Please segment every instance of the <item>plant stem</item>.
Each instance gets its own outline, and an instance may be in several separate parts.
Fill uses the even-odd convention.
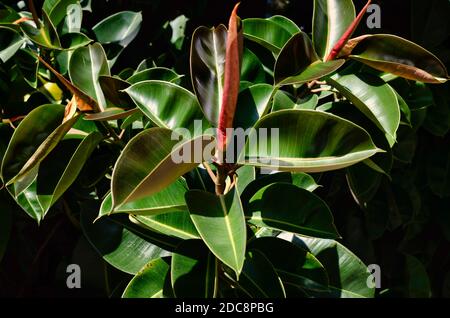
[[[28,0],[28,6],[32,14],[32,16],[37,28],[40,29],[41,25],[39,19],[35,6],[33,0]]]
[[[215,187],[216,193],[218,195],[223,195],[225,191],[226,186],[227,172],[224,166],[222,165],[218,165],[217,167],[217,171]]]

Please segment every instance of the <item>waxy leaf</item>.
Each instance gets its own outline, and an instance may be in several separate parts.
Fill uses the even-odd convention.
[[[10,58],[14,56],[21,47],[26,40],[17,32],[13,29],[8,27],[0,26],[0,61],[5,64]]]
[[[249,243],[249,248],[253,250],[257,250],[263,253],[269,260],[282,280],[284,284],[289,284],[294,285],[306,290],[328,290],[328,277],[326,272],[319,260],[311,253],[300,247],[288,241],[273,237],[261,237]]]
[[[306,249],[316,256],[328,273],[333,273],[333,275],[329,275],[329,292],[316,293],[318,297],[347,298],[359,298],[363,297],[370,298],[374,297],[375,288],[369,288],[367,283],[370,274],[365,264],[343,245],[333,240],[306,237],[284,233],[280,237],[290,241],[302,248]]]
[[[378,70],[389,73],[412,80],[428,83],[441,83],[446,82],[449,78],[447,71],[443,63],[434,55],[430,52],[416,44],[395,35],[383,34],[370,35],[354,39],[353,44],[354,48],[348,57],[368,65]]]
[[[36,190],[41,204],[45,211],[44,216],[49,209],[64,193],[76,179],[84,165],[103,137],[99,132],[93,132],[80,141],[76,139],[63,140],[54,150],[51,156],[47,156],[40,164],[37,179],[37,185]]]
[[[397,130],[400,124],[400,117],[401,117],[399,104],[394,90],[382,80],[372,75],[364,74],[351,74],[340,77],[335,77],[328,80],[330,84],[336,88],[340,93],[348,99],[363,113],[384,132],[391,146],[395,143]]]
[[[300,84],[319,79],[335,71],[345,63],[345,60],[338,60],[326,62],[322,62],[317,54],[314,50],[312,43],[308,36],[302,31],[291,38],[282,49],[277,59],[275,67],[275,82],[277,85]]]
[[[139,12],[123,11],[110,16],[103,20],[93,27],[93,31],[98,41],[104,44],[116,43],[123,47],[128,46],[131,41],[135,38],[140,29],[142,21],[142,14]]]
[[[142,15],[140,12],[124,11],[112,15],[103,20],[93,27],[93,31],[98,41],[104,45],[107,52],[108,60],[110,66],[113,65],[121,53],[134,39],[136,37],[140,30],[142,22]]]
[[[184,199],[184,195],[187,190],[187,185],[181,178],[164,189],[152,195],[147,196],[139,200],[124,204],[117,209],[113,210],[111,193],[104,200],[101,206],[99,217],[116,213],[127,213],[135,215],[152,215],[180,211],[187,211],[187,207]]]
[[[78,119],[76,116],[62,124],[65,108],[60,105],[44,105],[32,110],[19,125],[15,131],[4,157],[2,164],[2,178],[5,183],[11,184],[23,177],[39,164],[55,147]]]
[[[52,22],[54,26],[57,26],[63,21],[67,14],[67,8],[71,5],[75,4],[79,1],[77,0],[45,0],[42,8]]]
[[[260,190],[251,198],[246,206],[245,212],[248,222],[260,227],[267,227],[280,230],[314,237],[329,238],[338,238],[339,236],[333,222],[333,217],[326,203],[313,193],[288,183],[275,183],[265,187]]]
[[[44,10],[43,15],[43,23],[37,28],[29,22],[21,23],[20,27],[26,36],[33,42],[40,46],[50,49],[60,50],[62,49],[60,40],[55,27],[47,15]]]
[[[244,36],[248,39],[260,44],[275,54],[278,54],[287,41],[296,33],[301,32],[300,28],[287,18],[280,16],[274,16],[267,19],[255,18],[251,18],[243,20]]]
[[[151,261],[142,268],[139,271],[128,284],[123,293],[122,298],[164,298],[164,288],[167,275],[170,274],[170,259],[166,258],[159,258]]]
[[[163,81],[172,82],[176,84],[180,84],[178,82],[182,75],[179,75],[174,71],[170,69],[162,67],[156,67],[137,72],[127,79],[127,83],[134,84],[141,82],[151,80],[156,80]]]
[[[274,93],[274,89],[271,85],[265,84],[256,84],[250,86],[247,88],[240,91],[238,98],[236,113],[234,121],[234,127],[247,129],[253,126],[259,118],[267,114],[270,110],[272,97]]]
[[[124,215],[121,219],[117,216],[100,219],[94,222],[98,212],[99,202],[95,201],[84,201],[81,207],[81,227],[85,236],[94,248],[103,258],[107,262],[114,267],[124,272],[135,275],[146,264],[151,261],[162,257],[169,256],[179,243],[179,240],[164,236],[157,233],[146,230],[129,222]]]
[[[371,3],[371,0],[368,0],[367,4],[366,4],[355,19],[350,25],[338,41],[334,46],[330,53],[326,58],[325,60],[327,61],[331,61],[335,59],[339,54],[355,31],[368,9]]]
[[[249,134],[249,140],[239,159],[239,163],[282,171],[303,172],[320,172],[340,169],[364,160],[381,151],[373,143],[368,133],[357,125],[336,116],[317,111],[305,110],[285,110],[270,114],[260,119],[255,125],[256,129]],[[258,133],[262,128],[266,128],[266,133]]]
[[[142,132],[133,138],[127,145],[116,162],[112,177],[112,195],[113,209],[119,208],[123,204],[147,197],[162,190],[171,184],[181,176],[197,167],[201,162],[209,160],[211,155],[211,151],[203,154],[194,153],[197,151],[202,151],[212,142],[208,137],[202,136],[188,140],[179,141],[179,135],[172,132],[171,130],[163,128],[152,128]],[[179,159],[177,155],[181,156]],[[184,157],[188,154],[187,158]]]
[[[178,211],[160,214],[153,216],[140,216],[132,217],[138,222],[145,227],[162,234],[179,238],[184,240],[193,239],[199,239],[200,237],[193,223],[190,218],[189,212],[187,211],[187,207],[184,207],[184,211],[181,209]]]
[[[354,5],[352,0],[314,0],[313,29],[312,33],[315,50],[319,56],[323,59],[329,56],[333,48],[338,42],[355,19],[356,14]]]
[[[193,87],[205,115],[212,125],[217,127],[218,125],[224,87],[224,82],[226,53],[227,37],[228,31],[224,25],[219,25],[218,27],[210,29],[205,27],[200,27],[196,29],[192,37],[190,62],[192,82]]]
[[[273,266],[264,254],[257,250],[250,250],[247,254],[241,276],[238,283],[245,293],[252,297],[259,298],[285,298],[286,296],[283,284]]]
[[[191,218],[195,225],[199,234],[212,253],[225,264],[233,269],[238,277],[242,269],[244,261],[246,240],[246,228],[244,214],[238,192],[235,188],[224,195],[216,195],[208,192],[197,190],[192,190],[186,193],[185,198],[190,212]]]
[[[72,83],[84,93],[93,99],[98,103],[100,110],[104,110],[106,107],[106,101],[99,82],[99,77],[102,75],[110,76],[110,73],[105,53],[101,45],[97,43],[75,50],[72,54],[69,64],[69,73]]]
[[[192,93],[178,85],[172,83],[160,81],[144,81],[133,85],[125,90],[133,100],[140,110],[153,122],[158,126],[171,129],[180,128],[189,128],[193,130],[194,120],[204,120],[204,116],[196,98]],[[206,122],[202,122],[203,128],[208,128],[209,126]]]
[[[177,298],[211,298],[217,296],[216,283],[218,276],[216,263],[216,259],[214,256],[203,243],[201,240],[188,240],[182,242],[177,248],[172,257],[171,268],[171,280],[174,293]]]

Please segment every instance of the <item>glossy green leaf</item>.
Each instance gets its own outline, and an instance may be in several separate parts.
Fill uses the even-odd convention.
[[[187,207],[184,207],[185,210],[180,209],[177,211],[172,211],[168,213],[164,213],[152,216],[142,215],[144,216],[139,215],[135,217],[136,221],[145,226],[157,232],[161,233],[165,235],[176,237],[184,240],[191,239],[196,239],[200,238],[200,237],[195,227],[190,218],[190,216],[187,210]]]
[[[133,138],[127,145],[118,159],[114,168],[112,179],[112,196],[113,208],[115,209],[126,203],[134,201],[149,196],[162,190],[168,186],[181,176],[198,166],[201,162],[209,160],[209,158],[193,158],[200,155],[192,152],[193,146],[197,150],[204,150],[211,142],[207,137],[203,136],[192,139],[179,142],[179,135],[174,133],[170,130],[162,128],[152,128],[142,132]],[[190,153],[188,158],[181,157],[178,163],[174,160],[178,154],[180,155],[180,151],[185,151]],[[203,154],[210,157],[211,154]]]
[[[355,8],[352,0],[314,0],[313,27],[313,41],[315,50],[319,56],[323,59],[329,55],[333,48],[354,20],[356,16]]]
[[[133,202],[127,203],[114,210],[112,208],[112,198],[110,193],[104,200],[100,210],[99,217],[115,213],[129,213],[135,215],[152,215],[180,211],[188,211],[184,199],[184,195],[187,190],[187,185],[181,178],[164,189],[154,194]]]
[[[98,41],[104,45],[107,52],[108,60],[111,67],[113,65],[123,50],[125,48],[131,43],[140,31],[142,20],[142,16],[141,12],[123,11],[112,15],[103,20],[93,27],[92,29]]]
[[[241,195],[248,185],[255,180],[256,175],[255,170],[255,168],[250,166],[241,166],[236,172],[238,179],[237,177],[238,190],[240,194]]]
[[[267,19],[255,18],[244,19],[243,22],[244,36],[248,39],[256,42],[276,54],[278,54],[287,41],[296,33],[301,31],[299,27],[295,25],[292,21],[287,18],[278,16]]]
[[[23,44],[25,40],[20,34],[11,28],[2,26],[0,26],[0,61],[5,63],[12,57],[13,57]]]
[[[341,244],[333,240],[314,238],[309,238],[301,236],[293,236],[289,234],[283,234],[282,238],[286,239],[301,247],[306,249],[312,253],[321,263],[327,271],[329,279],[329,292],[320,293],[316,296],[322,297],[341,298],[373,298],[375,290],[368,287],[367,282],[370,277],[366,265],[350,251]]]
[[[62,124],[65,108],[60,105],[44,105],[32,110],[16,129],[8,147],[2,163],[2,178],[4,182],[10,184],[25,176],[30,171],[35,167],[51,152],[72,126],[78,118],[76,117]]]
[[[264,68],[262,63],[260,59],[253,52],[246,48],[244,48],[242,60],[241,71],[241,81],[248,81],[252,83],[260,83],[265,81],[266,76]]]
[[[282,283],[273,266],[264,254],[257,250],[252,250],[247,253],[243,269],[239,281],[239,287],[243,289],[245,293],[255,298],[285,298],[286,296],[283,284]]]
[[[248,222],[260,227],[266,227],[299,234],[315,237],[326,238],[339,238],[331,212],[325,202],[317,196],[308,191],[288,183],[275,183],[265,187],[260,190],[250,199],[245,211]]]
[[[237,107],[234,122],[234,127],[247,129],[253,126],[259,118],[267,114],[270,110],[272,97],[273,97],[274,91],[273,86],[266,84],[255,84],[239,92]]]
[[[212,125],[218,126],[220,110],[221,109],[224,83],[226,52],[227,36],[228,32],[224,25],[220,25],[216,28],[211,29],[204,27],[200,27],[196,29],[192,37],[190,62],[192,85],[205,115]]]
[[[39,201],[38,196],[36,190],[36,183],[34,180],[27,188],[23,190],[17,195],[14,193],[16,192],[11,185],[8,189],[10,193],[13,197],[15,196],[16,203],[33,219],[39,224],[40,223],[45,212]]]
[[[60,50],[61,46],[60,40],[54,25],[50,20],[44,10],[43,15],[43,24],[41,24],[39,29],[35,27],[35,25],[28,22],[20,24],[20,26],[25,35],[32,41],[38,45],[49,49],[53,49]]]
[[[93,31],[98,41],[105,44],[114,43],[118,43],[120,46],[125,47],[135,38],[139,31],[142,23],[142,14],[139,12],[123,11],[110,16],[103,20],[93,27]]]
[[[134,84],[141,82],[151,80],[157,80],[171,82],[177,84],[178,80],[183,76],[177,74],[176,72],[170,69],[162,67],[156,67],[148,69],[136,73],[127,79],[127,83]]]
[[[211,298],[216,296],[217,292],[216,287],[217,287],[216,280],[218,280],[218,276],[216,263],[216,259],[201,240],[188,240],[182,242],[177,248],[172,257],[171,268],[171,278],[173,290],[176,297],[181,298]]]
[[[263,253],[269,260],[284,283],[288,283],[299,287],[306,290],[328,290],[328,276],[323,266],[317,258],[312,254],[304,249],[284,240],[273,237],[261,237],[249,243],[249,248],[253,250],[257,250]]]
[[[50,209],[72,184],[78,176],[85,163],[97,145],[104,138],[99,132],[94,132],[81,140],[77,138],[73,138],[61,141],[52,151],[51,155],[45,158],[23,178],[16,182],[14,187],[8,188],[20,207],[39,223],[40,223]]]
[[[333,86],[344,96],[349,100],[384,132],[391,146],[395,143],[398,128],[400,124],[400,108],[396,94],[393,88],[377,77],[366,74],[361,74],[355,75],[351,74],[336,78],[329,79],[329,83]]]
[[[395,35],[382,34],[372,35],[361,38],[356,46],[351,53],[350,58],[359,61],[372,67],[378,70],[394,74],[411,80],[415,80],[428,83],[441,83],[446,82],[449,78],[447,71],[444,65],[435,55],[416,44]]]
[[[169,256],[179,243],[179,241],[144,229],[130,223],[126,218],[112,218],[114,217],[103,218],[94,222],[98,212],[99,202],[85,201],[81,207],[81,226],[84,234],[97,252],[112,266],[124,272],[131,274],[135,274],[146,264],[161,257]]]
[[[180,128],[193,128],[194,120],[204,120],[204,116],[196,98],[191,92],[179,86],[172,83],[160,81],[145,81],[133,85],[125,90],[146,116],[158,126],[171,129]],[[209,128],[205,121],[203,127]]]
[[[67,33],[63,35],[62,35],[60,39],[62,48],[72,50],[74,50],[78,48],[83,47],[91,43],[93,41],[92,40],[82,33],[78,33],[74,32],[75,33]]]
[[[299,172],[297,173],[293,173],[292,176],[292,183],[296,186],[311,192],[315,191],[316,189],[320,187],[320,185],[318,185],[313,177],[305,173]]]
[[[283,85],[302,84],[310,81],[319,79],[334,72],[344,64],[346,60],[335,60],[327,62],[322,62],[317,54],[314,50],[312,43],[308,36],[303,31],[295,35],[285,44],[277,58],[275,69],[275,83],[279,85]]]
[[[235,188],[226,194],[218,196],[208,192],[197,190],[192,190],[186,193],[185,198],[190,212],[191,218],[204,242],[215,256],[235,271],[238,277],[243,267],[245,253],[246,237],[246,232],[245,219],[238,192]]]
[[[33,88],[37,88],[38,82],[38,69],[39,65],[38,60],[34,54],[30,51],[26,49],[19,49],[15,55],[14,60],[15,64],[19,67],[21,73],[25,81]]]
[[[98,104],[101,110],[106,109],[106,101],[99,82],[99,78],[101,75],[105,75],[109,76],[110,74],[105,52],[100,44],[96,43],[86,47],[80,48],[74,51],[70,59],[69,66],[69,73],[72,83],[85,94],[94,99]]]
[[[320,172],[340,169],[364,160],[381,151],[373,143],[368,133],[358,126],[348,121],[336,116],[317,111],[303,110],[284,110],[267,115],[255,124],[256,130],[251,132],[246,146],[239,159],[240,163],[282,171],[303,172]],[[266,128],[267,133],[256,135],[260,128]]]
[[[99,132],[93,132],[87,136],[80,142],[75,139],[63,140],[54,150],[51,156],[46,157],[40,164],[38,174],[36,191],[38,195],[40,203],[44,210],[44,216],[51,206],[57,201],[76,179],[84,165],[103,137]]]
[[[66,16],[68,6],[71,5],[75,4],[79,1],[77,0],[45,0],[42,8],[45,13],[46,11],[46,13],[54,25],[57,26],[63,21]]]
[[[164,286],[166,277],[170,272],[170,259],[166,258],[159,258],[151,261],[142,268],[139,271],[128,284],[123,293],[122,298],[164,298]]]

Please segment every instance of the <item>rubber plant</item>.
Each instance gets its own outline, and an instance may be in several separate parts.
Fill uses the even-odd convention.
[[[7,6],[2,10],[0,31],[9,44],[1,48],[0,57],[33,92],[28,98],[30,102],[46,100],[26,113],[3,112],[3,122],[15,128],[2,160],[2,179],[6,189],[18,205],[39,223],[76,181],[89,190],[79,204],[81,228],[92,245],[111,266],[134,276],[123,290],[123,297],[371,297],[376,295],[366,265],[342,244],[329,205],[315,192],[323,175],[336,170],[344,171],[351,191],[358,205],[364,208],[377,192],[383,177],[389,179],[394,160],[393,149],[400,142],[398,132],[401,126],[414,127],[412,111],[396,87],[404,79],[416,86],[444,83],[449,79],[444,65],[431,53],[410,41],[388,34],[365,35],[351,38],[371,1],[356,15],[352,0],[314,0],[312,39],[292,21],[282,16],[240,20],[237,5],[232,12],[228,26],[198,27],[192,35],[190,54],[190,82],[172,69],[140,65],[137,70],[127,70],[112,76],[111,70],[119,56],[139,32],[142,19],[141,13],[121,12],[102,21],[88,34],[82,33],[81,23],[83,8],[78,1],[46,1],[40,14],[29,0],[29,12],[16,12]],[[233,146],[239,131],[247,131],[247,142],[241,150]],[[100,150],[108,153],[109,160],[98,160]]]

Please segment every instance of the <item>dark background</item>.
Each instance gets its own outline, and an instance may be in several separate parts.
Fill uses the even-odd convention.
[[[0,268],[0,296],[44,296],[106,296],[106,291],[98,286],[114,286],[114,281],[120,280],[121,274],[109,266],[105,266],[79,230],[65,219],[48,218],[40,227],[21,211],[16,211],[15,217],[20,220],[15,226],[7,252]],[[83,26],[87,32],[97,23],[110,15],[123,10],[143,11],[143,23],[140,33],[120,57],[113,69],[114,74],[127,67],[135,67],[145,58],[159,56],[172,50],[168,40],[171,36],[170,30],[162,28],[166,23],[182,14],[189,18],[186,31],[187,38],[182,49],[169,57],[173,61],[167,61],[168,65],[178,61],[182,64],[187,65],[190,40],[190,36],[195,28],[201,25],[212,26],[222,23],[227,24],[230,12],[237,1],[230,0],[92,0],[92,13],[84,13]],[[450,16],[448,0],[378,0],[372,2],[381,5],[382,29],[370,30],[362,23],[357,33],[388,33],[395,34],[419,43],[434,53],[449,66],[450,59],[449,26],[448,20]],[[311,31],[312,10],[313,0],[242,0],[239,14],[241,18],[256,17],[264,17],[279,14],[289,17],[307,32]],[[89,272],[83,272],[82,289],[69,291],[65,286],[65,266],[72,262],[80,264],[82,268],[89,268]],[[341,198],[342,208],[345,209],[346,204],[354,204],[349,194],[347,198]],[[401,239],[395,236],[388,236],[382,247]],[[366,0],[353,0],[358,11],[364,6]],[[442,259],[448,257],[449,245],[445,244],[442,251]],[[344,241],[345,245],[354,251],[354,242]],[[36,7],[42,7],[43,0],[35,0]],[[356,253],[364,260],[361,250],[356,249]],[[447,35],[447,40],[442,42],[442,34]],[[429,233],[428,239],[433,239],[433,233]],[[188,74],[188,69],[178,73]]]

